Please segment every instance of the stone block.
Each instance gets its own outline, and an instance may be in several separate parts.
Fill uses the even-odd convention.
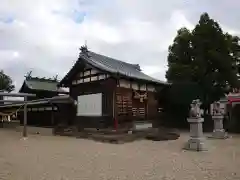
[[[224,139],[228,138],[228,136],[224,129],[223,128],[223,118],[225,118],[221,115],[214,115],[216,116],[212,116],[212,118],[214,122],[214,129],[212,135],[212,136],[209,137],[211,138],[220,139]]]
[[[228,137],[228,136],[224,129],[219,130],[218,128],[218,130],[214,130],[211,137],[209,138],[222,139],[227,139]]]
[[[205,139],[203,138],[190,138],[186,144],[184,148],[184,149],[188,150],[197,151],[206,151],[207,149],[205,143]]]

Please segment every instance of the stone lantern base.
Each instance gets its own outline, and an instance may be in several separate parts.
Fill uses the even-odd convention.
[[[220,139],[224,139],[228,138],[228,136],[224,129],[223,128],[223,116],[221,115],[217,115],[219,116],[213,116],[212,118],[214,122],[214,129],[212,135],[212,136],[209,137],[211,138]]]
[[[207,149],[205,145],[205,139],[203,135],[202,122],[203,124],[204,119],[202,118],[189,118],[187,119],[190,124],[190,138],[185,145],[184,149],[188,150],[199,151],[206,151]]]
[[[226,133],[224,129],[221,130],[214,130],[212,134],[213,135],[209,137],[211,138],[220,139],[227,139],[228,138],[227,131]]]
[[[207,149],[205,143],[205,138],[195,138],[191,137],[186,144],[184,148],[185,150],[200,151],[206,151]]]

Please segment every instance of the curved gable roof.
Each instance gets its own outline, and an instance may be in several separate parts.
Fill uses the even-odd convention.
[[[59,85],[64,84],[64,82],[71,79],[73,74],[74,69],[76,69],[82,60],[94,67],[101,70],[105,71],[111,74],[116,74],[135,79],[142,80],[155,83],[162,84],[169,84],[165,82],[151,77],[143,73],[140,69],[139,65],[127,63],[116,59],[112,58],[90,51],[86,52],[88,53],[80,53],[80,56],[78,60],[74,65],[72,68],[62,80]]]

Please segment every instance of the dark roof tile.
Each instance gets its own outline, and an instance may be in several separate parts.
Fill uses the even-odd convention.
[[[23,84],[22,88],[19,90],[20,92],[23,91],[23,87],[24,85],[26,86],[30,89],[35,90],[57,92],[61,93],[65,93],[67,92],[62,89],[57,87],[57,86],[59,82],[57,81],[50,80],[46,79],[38,78],[28,78],[30,79],[26,79]]]
[[[90,51],[88,52],[89,56],[88,57],[84,56],[84,59],[92,65],[109,72],[112,73],[118,73],[121,75],[129,77],[136,79],[149,81],[159,83],[165,84],[166,82],[158,80],[147,75],[143,73],[140,69],[139,65],[127,63],[119,60],[115,59],[102,55]]]
[[[73,69],[77,68],[78,65],[81,60],[83,60],[94,67],[113,74],[118,74],[130,78],[147,81],[160,84],[168,84],[168,83],[164,81],[158,80],[147,75],[142,72],[139,65],[137,64],[132,64],[128,63],[112,58],[90,51],[88,51],[84,53],[80,53],[80,56],[78,60],[74,65],[70,71],[68,73],[62,80],[59,84],[64,84],[64,81],[71,79],[71,77],[74,73],[73,74]]]

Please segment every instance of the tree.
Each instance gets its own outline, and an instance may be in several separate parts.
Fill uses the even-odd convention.
[[[193,57],[192,66],[193,71],[194,69],[193,80],[200,85],[202,92],[202,100],[205,110],[208,109],[210,104],[214,101],[218,100],[223,97],[226,92],[226,87],[234,88],[238,86],[237,70],[236,65],[236,59],[232,56],[231,51],[233,51],[233,39],[224,34],[218,23],[212,19],[211,20],[206,12],[200,18],[199,22],[196,26],[192,32],[192,36],[191,40]]]
[[[174,82],[178,81],[182,82],[183,81],[191,81],[191,76],[188,75],[192,73],[191,70],[192,54],[190,46],[191,41],[191,34],[189,30],[185,28],[181,28],[183,29],[178,30],[177,35],[174,40],[173,45],[169,46],[168,65],[168,69],[166,73],[166,77],[169,82]]]
[[[176,83],[181,83],[186,82],[198,84],[199,89],[198,95],[203,103],[204,108],[206,111],[212,102],[220,99],[226,92],[226,88],[233,88],[238,87],[238,79],[239,53],[239,38],[223,32],[218,23],[209,17],[207,13],[202,14],[198,23],[195,27],[192,32],[191,32],[185,28],[180,29],[173,43],[169,48],[168,63],[168,70],[166,73],[166,77],[169,82]]]
[[[225,35],[229,48],[230,55],[231,55],[234,61],[233,62],[233,66],[235,66],[237,68],[238,76],[240,76],[240,43],[239,45],[240,38],[236,36],[233,36],[227,33]]]
[[[11,80],[10,76],[6,75],[2,69],[0,72],[0,90],[6,91],[9,92],[13,91],[15,88],[15,87],[12,83],[12,78]]]
[[[189,105],[193,99],[199,98],[201,92],[198,84],[193,82],[189,82],[185,81],[186,82],[175,82],[171,85],[158,90],[158,94],[159,106],[163,108],[161,112],[161,125],[173,127],[183,128],[187,128],[189,124],[187,123],[186,118],[188,116],[190,107]]]

